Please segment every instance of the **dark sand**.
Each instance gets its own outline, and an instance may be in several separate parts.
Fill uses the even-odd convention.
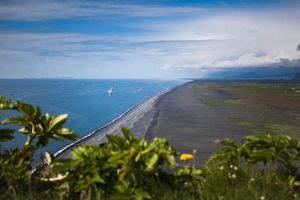
[[[167,139],[176,150],[182,153],[192,153],[195,148],[197,150],[196,159],[196,164],[203,164],[209,157],[212,153],[218,149],[214,142],[217,139],[231,138],[238,142],[248,133],[245,129],[234,122],[230,117],[230,113],[224,109],[208,105],[202,102],[200,97],[208,92],[197,85],[206,83],[190,82],[174,89],[170,92],[160,97],[153,108],[155,115],[149,128],[146,134],[146,139],[152,139],[155,137],[162,137]],[[209,94],[221,99],[228,94],[221,93]],[[141,120],[146,120],[145,118]]]

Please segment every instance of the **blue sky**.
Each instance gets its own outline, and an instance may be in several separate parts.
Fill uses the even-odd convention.
[[[121,1],[86,1],[55,1],[51,0],[37,1],[9,1],[0,1],[0,78],[37,78],[60,77],[89,78],[167,78],[202,77],[211,72],[231,68],[270,66],[280,65],[284,61],[285,66],[300,66],[300,51],[297,47],[300,43],[300,5],[298,0],[244,0],[240,1],[234,0],[188,0]]]

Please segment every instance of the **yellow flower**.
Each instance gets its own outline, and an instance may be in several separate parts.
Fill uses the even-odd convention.
[[[180,156],[180,160],[184,160],[185,162],[185,160],[194,159],[194,156],[191,154],[183,154]]]

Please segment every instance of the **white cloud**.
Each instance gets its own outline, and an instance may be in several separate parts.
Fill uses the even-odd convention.
[[[161,23],[157,25],[150,25],[149,29],[159,30],[159,34],[151,37],[161,40],[168,38],[174,42],[153,42],[151,46],[169,53],[164,55],[162,65],[168,62],[168,70],[172,66],[177,69],[179,68],[190,69],[236,67],[263,66],[279,63],[281,58],[292,59],[300,58],[299,52],[295,51],[299,42],[300,28],[299,24],[300,14],[298,7],[292,9],[249,10],[223,10],[219,13],[214,13],[209,16],[196,18],[191,20]],[[144,23],[141,27],[147,27]]]
[[[154,17],[175,14],[184,14],[202,11],[204,8],[186,7],[178,7],[146,5],[122,4],[111,1],[107,1],[103,2],[99,1],[82,1],[78,0],[70,1],[64,1],[46,0],[42,1],[28,0],[14,0],[6,2],[0,2],[0,19],[5,20],[37,21],[40,21],[52,19],[83,18],[102,19],[124,17]]]
[[[282,63],[282,59],[297,60],[300,56],[299,52],[300,28],[299,24],[300,14],[298,7],[292,8],[255,9],[251,10],[187,8],[171,7],[151,7],[127,5],[108,5],[110,6],[89,4],[82,2],[68,2],[60,3],[46,1],[30,8],[26,3],[6,5],[0,7],[0,19],[44,20],[49,19],[76,17],[104,18],[114,16],[154,16],[176,14],[180,13],[186,17],[168,18],[157,18],[144,21],[142,20],[122,26],[144,30],[139,33],[106,35],[75,33],[41,33],[13,31],[0,31],[0,72],[7,75],[10,68],[15,68],[27,70],[36,72],[41,68],[51,74],[51,69],[58,69],[68,71],[69,75],[77,77],[86,76],[107,76],[113,72],[126,76],[130,75],[138,77],[142,75],[153,77],[178,76],[186,76],[188,72],[195,74],[194,72],[201,73],[207,70],[234,67],[252,67],[272,65]]]

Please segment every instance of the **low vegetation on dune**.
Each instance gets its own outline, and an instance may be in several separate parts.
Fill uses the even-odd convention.
[[[221,83],[223,84],[215,83],[207,84],[205,87],[209,89],[215,90],[221,93],[225,93],[229,95],[228,99],[216,99],[212,98],[208,99],[208,103],[221,104],[233,104],[245,106],[251,106],[256,108],[281,109],[283,110],[300,111],[299,99],[300,97],[300,83],[264,83],[246,82],[242,83],[236,82],[230,82],[228,83]]]
[[[36,150],[49,144],[51,139],[58,140],[66,139],[71,140],[76,139],[76,134],[63,126],[67,119],[67,115],[50,116],[49,114],[43,114],[40,108],[19,101],[15,102],[0,96],[0,111],[12,111],[18,115],[1,120],[0,141],[5,142],[12,140],[20,134],[24,134],[27,138],[23,146],[13,149],[0,151],[0,199],[126,199],[130,200],[155,199],[199,199],[208,200],[235,199],[264,200],[271,199],[286,200],[300,199],[300,176],[299,172],[300,158],[300,141],[285,135],[271,135],[265,134],[253,135],[245,137],[242,143],[238,144],[229,139],[220,142],[220,150],[214,153],[203,166],[194,166],[194,155],[201,152],[189,152],[179,153],[164,139],[156,138],[152,141],[148,141],[143,138],[138,138],[126,128],[122,128],[123,136],[107,135],[107,141],[99,145],[81,145],[73,148],[71,157],[63,159],[53,157],[50,153],[46,153],[40,165],[33,167],[33,160]],[[19,126],[18,130],[8,128]]]
[[[198,98],[200,102],[212,107],[215,107],[222,110],[222,112],[227,114],[232,120],[232,122],[244,128],[248,134],[255,134],[288,135],[299,139],[300,135],[300,127],[299,123],[300,109],[299,105],[300,95],[300,83],[281,83],[263,82],[265,83],[255,82],[227,82],[225,83],[215,83],[199,84],[194,86],[196,90],[202,89],[202,93]]]

